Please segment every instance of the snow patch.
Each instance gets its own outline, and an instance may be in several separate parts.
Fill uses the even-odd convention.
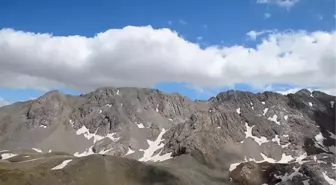
[[[72,160],[71,158],[70,160],[66,160],[64,161],[60,164],[52,168],[51,170],[57,170],[62,169],[68,165],[68,162],[69,164]]]
[[[230,164],[229,171],[233,171],[238,165],[244,162],[253,161],[257,163],[267,162],[272,163],[288,163],[288,162],[293,160],[294,158],[291,156],[289,155],[288,157],[287,155],[283,153],[282,156],[282,158],[278,161],[275,160],[275,159],[267,157],[265,154],[261,153],[260,153],[263,159],[263,160],[256,161],[255,159],[251,158],[247,159],[245,155],[244,161],[236,163],[234,163]]]
[[[99,113],[102,113],[102,110],[100,110]]]
[[[162,155],[160,155],[164,146],[164,144],[160,142],[164,141],[163,140],[162,138],[163,134],[167,131],[163,128],[162,129],[156,140],[154,141],[147,140],[147,142],[149,145],[149,147],[145,150],[141,149],[139,150],[144,152],[144,153],[143,157],[138,160],[141,161],[154,161],[152,162],[163,161],[172,158],[171,155],[171,153],[167,153],[161,156]],[[161,149],[161,151],[155,155],[153,157],[154,152],[160,149]]]
[[[312,107],[313,106],[312,102],[309,102],[309,106]]]
[[[265,116],[267,112],[269,109],[270,108],[265,108],[263,111],[263,115]]]
[[[290,155],[287,156],[285,153],[283,153],[281,159],[277,161],[275,159],[267,157],[267,156],[262,153],[261,154],[263,158],[264,159],[260,161],[256,161],[259,163],[263,162],[276,163],[287,163],[293,160],[294,158]]]
[[[260,145],[264,143],[268,142],[267,138],[262,136],[259,138],[255,136],[252,135],[252,130],[255,125],[254,124],[251,128],[248,124],[249,123],[245,123],[246,129],[245,134],[245,138],[249,138],[249,137],[251,138]]]
[[[39,153],[42,153],[42,150],[36,148],[32,148],[32,150],[34,150]]]
[[[105,150],[105,148],[98,153],[100,154],[105,154],[111,150],[113,149],[111,148],[107,150]]]
[[[267,156],[262,153],[261,154],[262,158],[263,156],[263,160],[259,162],[267,162],[272,163],[276,163],[276,160],[272,158],[267,157]]]
[[[135,122],[135,123],[138,127],[139,128],[145,128],[145,126],[141,123],[139,123]]]
[[[134,151],[129,147],[128,146],[128,150],[125,156],[135,153],[135,151]]]
[[[265,105],[265,102],[263,101],[264,102],[260,102]]]
[[[106,106],[110,108],[111,107],[113,106],[110,104],[106,104]]]
[[[85,150],[84,152],[80,153],[78,152],[74,153],[74,156],[79,157],[81,157],[90,155],[95,154],[92,149],[93,147],[92,145],[91,147]]]
[[[322,134],[323,133],[319,132],[320,133],[315,136],[315,141],[316,139],[317,143],[323,147],[324,147],[323,142],[324,138],[325,139]]]
[[[238,165],[242,163],[232,163],[234,164],[230,164],[229,170],[230,172],[237,168]]]
[[[110,133],[106,135],[106,137],[111,139],[111,140],[115,142],[119,140],[121,138],[119,137],[115,137],[116,133]]]
[[[292,143],[288,143],[284,145],[281,145],[282,148],[286,148]]]
[[[283,137],[289,137],[289,135],[283,135]]]
[[[282,145],[280,143],[280,139],[277,134],[276,136],[275,134],[275,138],[272,139],[272,142],[276,142],[278,145]]]
[[[329,164],[327,162],[320,160],[315,161],[318,163],[320,163]]]
[[[98,130],[98,128],[94,134],[91,134],[89,130],[89,128],[88,130],[84,124],[81,128],[76,131],[77,136],[78,135],[82,135],[83,134],[85,138],[87,138],[89,141],[93,136],[94,142],[95,143],[100,140],[104,138],[105,137],[96,134],[96,133]]]
[[[38,126],[41,128],[47,128],[47,126],[43,125]]]
[[[119,94],[119,88],[116,93],[118,96]]]
[[[332,163],[331,162],[332,168],[332,169],[336,169],[336,164]]]
[[[18,155],[19,154],[7,153],[2,153],[4,154],[0,154],[1,158],[1,160],[9,159],[10,158]]]
[[[73,128],[74,124],[74,121],[70,119],[69,121]]]
[[[78,135],[82,135],[83,134],[85,138],[87,138],[89,141],[92,137],[94,141],[92,142],[96,143],[96,142],[101,140],[107,137],[108,138],[109,138],[114,141],[116,141],[120,138],[116,138],[112,136],[117,133],[112,133],[108,134],[105,136],[101,136],[97,134],[96,134],[98,130],[98,128],[94,134],[90,133],[89,128],[88,130],[84,124],[81,128],[76,131],[77,136]]]
[[[237,108],[236,111],[238,114],[241,114],[241,109],[239,108]]]
[[[287,122],[288,119],[288,115],[285,115],[284,118]]]
[[[168,120],[173,122],[173,119],[169,118]]]
[[[295,159],[295,163],[296,162],[302,165],[304,162],[303,160],[307,157],[307,153],[303,153],[303,154]]]
[[[322,172],[322,174],[325,180],[331,185],[336,185],[336,181],[328,176],[327,176],[326,172]]]
[[[284,153],[283,152],[281,159],[276,163],[288,163],[288,162],[293,160],[294,159],[291,155],[287,155]]]
[[[304,181],[303,180],[303,185],[309,185],[309,179],[308,179]]]
[[[277,115],[274,114],[273,117],[269,117],[268,120],[272,121],[279,125],[281,124],[279,123],[281,122],[277,121]]]
[[[330,104],[331,108],[334,108],[334,104],[335,102],[334,101],[330,101]]]

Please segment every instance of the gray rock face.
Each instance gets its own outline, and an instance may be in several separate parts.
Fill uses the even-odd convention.
[[[65,95],[58,91],[52,91],[35,100],[17,103],[0,108],[0,150],[28,149],[37,148],[47,153],[49,150],[66,152],[80,156],[95,153],[118,156],[145,161],[161,161],[185,155],[191,155],[198,163],[221,173],[226,173],[232,163],[245,162],[251,159],[258,161],[264,160],[283,161],[301,156],[318,156],[322,154],[335,155],[335,97],[318,91],[310,92],[304,89],[294,94],[283,95],[273,92],[255,93],[236,91],[223,92],[207,101],[192,101],[185,97],[175,94],[166,94],[154,89],[126,88],[100,88],[93,92],[78,96]],[[300,168],[308,173],[315,174],[316,178],[322,175],[314,172],[314,165],[307,166],[305,162]],[[246,169],[260,169],[260,164],[256,165],[250,162]],[[335,179],[331,168],[326,172],[328,177]],[[258,183],[261,179],[249,180]]]
[[[287,155],[298,156],[305,152],[309,155],[323,152],[332,153],[332,148],[335,144],[335,108],[331,106],[331,102],[335,101],[335,97],[319,92],[313,92],[312,94],[306,90],[302,90],[294,94],[290,94],[286,96],[270,92],[259,94],[229,91],[212,98],[208,105],[208,111],[199,112],[190,117],[188,121],[173,128],[163,136],[166,138],[164,151],[168,152],[172,151],[174,156],[190,152],[196,148],[201,151],[206,155],[208,159],[215,159],[215,155],[225,152],[222,146],[226,143],[231,142],[236,143],[237,148],[247,148],[251,151],[256,147],[259,149],[257,154],[250,154],[246,151],[242,157],[247,157],[258,158],[261,152],[272,158],[281,159],[281,152]],[[260,142],[256,145],[244,144],[251,139]],[[214,163],[218,164],[218,161],[208,161]],[[232,151],[227,151],[226,156]],[[249,128],[250,133],[247,132]]]

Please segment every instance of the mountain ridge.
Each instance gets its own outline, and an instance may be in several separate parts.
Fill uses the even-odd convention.
[[[123,158],[139,160],[147,163],[168,164],[173,163],[180,156],[188,155],[196,160],[197,165],[205,166],[213,171],[223,173],[223,179],[229,179],[228,175],[237,168],[235,164],[253,161],[262,161],[272,163],[279,161],[289,163],[297,158],[316,155],[323,153],[335,155],[335,149],[335,97],[321,92],[304,89],[292,94],[284,95],[269,91],[258,93],[231,90],[217,94],[206,101],[191,100],[177,93],[167,94],[156,89],[140,88],[113,88],[103,87],[89,93],[76,96],[63,94],[59,91],[51,91],[34,100],[16,103],[0,108],[0,149],[14,151],[20,149],[35,149],[44,153],[51,151],[61,151],[80,157],[94,154],[118,156]],[[234,180],[236,184],[243,181]]]

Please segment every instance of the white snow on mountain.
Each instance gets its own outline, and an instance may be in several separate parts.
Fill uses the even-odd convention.
[[[247,122],[246,124],[245,122],[246,129],[245,134],[245,138],[251,138],[260,145],[263,143],[265,143],[269,141],[269,140],[266,139],[268,138],[261,136],[260,138],[252,135],[252,130],[255,125],[254,125],[250,127]]]
[[[59,170],[64,168],[73,160],[71,159],[67,160],[65,160],[60,164],[52,168],[51,170]]]
[[[18,155],[19,154],[7,153],[2,153],[4,154],[0,154],[1,158],[1,160],[9,159],[10,158]]]
[[[167,131],[163,128],[162,129],[156,140],[154,141],[147,140],[149,147],[146,149],[145,150],[141,149],[138,151],[142,151],[144,152],[143,157],[138,160],[141,161],[151,161],[155,162],[159,161],[163,161],[171,158],[171,153],[163,154],[165,155],[160,155],[164,146],[164,144],[160,142],[164,141],[162,139],[163,134]],[[160,149],[161,149],[161,151],[155,155],[153,157],[154,152]]]

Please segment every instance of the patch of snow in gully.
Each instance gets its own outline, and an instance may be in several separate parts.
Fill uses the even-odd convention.
[[[160,155],[165,144],[161,143],[163,141],[162,136],[167,131],[163,128],[155,141],[146,140],[148,141],[149,147],[145,150],[141,149],[139,150],[144,152],[144,153],[143,157],[138,160],[141,161],[152,161],[154,162],[167,160],[171,158],[171,153],[168,153],[161,156],[162,155]],[[154,152],[160,149],[161,149],[161,151],[157,154],[153,156]]]

